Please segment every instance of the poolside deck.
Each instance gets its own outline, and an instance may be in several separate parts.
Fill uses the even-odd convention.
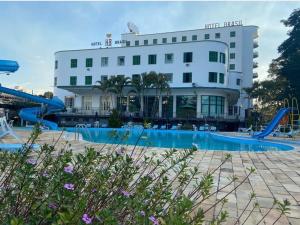
[[[243,184],[233,193],[228,196],[228,202],[225,206],[229,213],[230,217],[225,224],[233,224],[239,216],[242,210],[247,203],[251,192],[256,192],[256,201],[260,204],[261,208],[254,211],[245,224],[256,224],[268,210],[272,207],[274,197],[279,200],[287,199],[291,202],[290,213],[287,217],[283,216],[276,224],[287,224],[300,225],[300,145],[294,145],[295,149],[290,151],[254,152],[232,152],[232,159],[228,161],[216,172],[214,177],[215,183],[214,189],[219,189],[228,183],[227,177],[236,176],[240,179],[220,192],[207,202],[205,206],[209,207],[212,201],[210,200],[220,199],[229,192],[234,186],[238,185],[239,181],[246,177],[248,167],[254,167],[257,171],[250,176],[248,180]],[[220,163],[222,159],[227,152],[223,151],[206,151],[202,151],[196,152],[195,156],[191,162],[191,166],[197,165],[203,173],[204,172],[216,168]],[[101,148],[102,144],[96,144],[68,139],[74,151],[83,151],[85,146],[92,146],[96,148]],[[38,143],[53,143],[59,136],[61,132],[44,132],[39,138]],[[270,214],[265,218],[264,222],[259,224],[273,224],[280,213],[273,209]],[[30,131],[16,131],[24,140],[29,136]],[[218,209],[209,210],[209,216],[213,216],[214,213],[218,213]],[[66,140],[62,139],[58,142],[58,146],[64,146]],[[7,142],[14,142],[11,138],[7,137],[2,141]],[[148,151],[164,151],[163,149],[151,148]],[[248,210],[244,215],[245,218],[248,214]],[[245,220],[242,216],[241,221]],[[249,209],[252,209],[252,203]]]

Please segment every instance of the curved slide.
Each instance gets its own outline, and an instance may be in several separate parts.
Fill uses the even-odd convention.
[[[281,108],[277,113],[275,117],[273,119],[268,125],[266,128],[266,129],[259,133],[252,136],[254,138],[262,139],[263,138],[267,136],[272,133],[272,132],[278,125],[281,120],[286,114],[290,112],[290,108]]]
[[[61,100],[56,97],[54,97],[50,100],[42,97],[40,97],[23,92],[8,88],[0,86],[0,92],[27,99],[34,102],[43,104],[42,105],[42,107],[25,108],[21,110],[20,109],[19,115],[21,119],[32,122],[38,122],[50,128],[51,129],[57,129],[58,127],[57,123],[40,118],[41,115],[46,115],[61,111],[65,108],[64,104]],[[19,66],[17,62],[8,60],[0,60],[0,71],[10,73],[10,72],[14,72],[18,70]]]

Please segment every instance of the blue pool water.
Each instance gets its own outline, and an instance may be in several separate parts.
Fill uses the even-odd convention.
[[[286,145],[270,142],[257,140],[250,138],[244,138],[240,137],[238,138],[230,137],[212,133],[204,132],[165,130],[153,130],[129,129],[93,128],[79,130],[85,140],[98,143],[107,143],[116,144],[116,143],[133,145],[157,147],[170,148],[191,148],[194,142],[199,150],[217,150],[240,151],[262,151],[279,150],[283,151],[292,150],[293,147]],[[70,128],[66,131],[74,131],[74,128]]]

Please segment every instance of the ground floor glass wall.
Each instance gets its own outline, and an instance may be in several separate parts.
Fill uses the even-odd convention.
[[[225,98],[221,96],[208,96],[202,95],[201,98],[201,114],[207,116],[216,116],[223,115],[224,113],[224,100]]]
[[[176,116],[180,118],[195,118],[196,116],[197,97],[195,95],[192,95],[188,96],[176,96]]]

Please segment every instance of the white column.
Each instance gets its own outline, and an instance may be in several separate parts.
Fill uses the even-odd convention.
[[[201,97],[198,93],[197,95],[197,99],[196,103],[197,101],[196,108],[196,117],[199,118],[200,118],[201,112]]]
[[[176,95],[173,95],[173,118],[176,118]]]
[[[159,96],[159,117],[162,117],[162,96]]]

